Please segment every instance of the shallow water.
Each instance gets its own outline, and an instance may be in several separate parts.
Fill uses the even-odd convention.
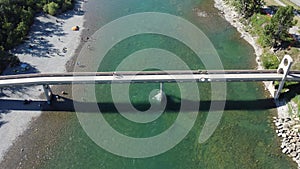
[[[54,147],[51,160],[46,161],[42,168],[99,168],[103,169],[122,168],[151,168],[155,169],[160,168],[164,169],[169,168],[295,168],[295,164],[287,157],[281,154],[278,141],[271,123],[271,117],[275,115],[274,110],[267,110],[266,107],[272,107],[273,103],[268,98],[261,83],[227,83],[227,96],[225,110],[219,125],[212,136],[205,143],[199,144],[198,137],[207,116],[210,100],[210,84],[199,84],[197,87],[201,96],[200,109],[197,113],[197,119],[190,132],[178,145],[166,152],[153,157],[137,159],[121,157],[108,152],[97,145],[89,138],[80,125],[76,118],[71,121],[72,125],[63,132],[58,144]],[[108,1],[102,0],[90,0],[88,10],[89,27],[94,30],[119,17],[133,13],[154,11],[168,13],[183,17],[199,27],[211,41],[219,54],[225,69],[255,69],[255,60],[254,51],[226,21],[218,15],[218,11],[213,8],[213,4],[208,0],[187,0],[183,2],[178,0],[172,0],[162,1],[158,0],[148,1],[129,0],[125,1],[119,0]],[[154,136],[168,129],[174,122],[178,116],[178,109],[181,100],[186,98],[180,98],[180,92],[177,84],[164,84],[164,91],[168,98],[167,109],[159,118],[152,122],[145,124],[134,123],[126,119],[118,113],[113,105],[110,89],[111,85],[96,85],[96,92],[97,101],[101,104],[100,109],[105,110],[104,118],[117,131],[131,137],[144,138]],[[165,49],[176,54],[192,69],[204,69],[203,64],[189,48],[176,40],[161,35],[145,34],[129,38],[119,43],[111,50],[107,54],[99,66],[99,71],[114,71],[121,62],[129,55],[138,50],[150,48],[156,48]],[[140,110],[146,110],[150,107],[149,96],[152,90],[160,88],[158,84],[133,84],[129,89],[131,103]],[[194,8],[207,12],[208,17],[197,17]],[[134,71],[136,65],[142,64],[142,62],[130,65]],[[169,69],[178,65],[170,63]],[[130,101],[121,99],[125,104]],[[160,62],[169,62],[161,58]],[[89,56],[89,52],[84,54]]]

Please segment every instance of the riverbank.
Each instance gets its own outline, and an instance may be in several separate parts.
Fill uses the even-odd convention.
[[[67,70],[65,65],[74,55],[81,41],[81,37],[80,36],[82,32],[84,19],[84,13],[83,9],[84,1],[78,1],[75,6],[74,10],[65,13],[54,17],[49,15],[41,14],[35,18],[34,24],[31,28],[27,41],[10,52],[18,56],[23,64],[21,67],[8,69],[3,74],[27,73],[48,72],[66,72]],[[16,141],[18,137],[22,135],[27,128],[41,115],[41,110],[45,103],[44,99],[40,99],[40,95],[42,94],[42,86],[37,87],[15,88],[10,88],[2,90],[2,95],[0,99],[5,99],[6,101],[1,101],[0,106],[2,110],[0,122],[0,161],[4,159],[5,154]],[[27,105],[21,104],[24,99],[32,99],[34,102]],[[80,31],[72,31],[72,26],[80,26]],[[15,105],[19,110],[10,109],[7,107],[15,107],[11,105]],[[17,106],[24,106],[23,109]]]
[[[299,140],[298,136],[299,135],[295,132],[299,130],[294,130],[294,126],[299,125],[300,123],[298,118],[295,114],[295,112],[291,113],[288,105],[284,99],[275,101],[277,107],[278,117],[274,117],[274,122],[277,128],[276,133],[277,131],[279,137],[282,137],[282,145],[281,143],[282,152],[288,155],[298,164],[298,168],[300,168],[300,153],[298,156],[298,152],[300,149],[300,142],[298,147],[298,142],[293,140]],[[233,7],[227,4],[222,0],[215,0],[215,7],[221,11],[225,19],[241,33],[241,37],[245,39],[248,43],[252,45],[255,51],[256,56],[257,68],[259,70],[264,69],[262,65],[261,58],[262,53],[263,55],[263,48],[258,45],[256,41],[258,37],[253,36],[245,30],[245,27],[240,21],[241,16],[237,13]],[[270,95],[274,96],[275,88],[272,82],[264,82],[265,89],[269,91]],[[285,126],[283,131],[283,126]],[[286,148],[288,147],[293,147],[291,148]],[[292,145],[290,146],[290,144],[294,144]],[[289,134],[282,134],[287,133]]]

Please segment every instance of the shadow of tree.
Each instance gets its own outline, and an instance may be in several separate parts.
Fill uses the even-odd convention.
[[[295,96],[300,95],[300,83],[297,84],[288,85],[288,86],[284,88],[288,89],[288,91],[284,93],[281,94],[281,97],[287,98],[285,99],[289,101],[295,97]]]
[[[2,114],[6,114],[10,112],[9,110],[0,110],[0,128],[5,124],[9,122],[1,120],[2,118]]]
[[[4,71],[2,75],[10,75],[21,74],[25,74],[40,73],[40,72],[37,68],[33,66],[28,63],[24,62],[22,62],[17,66],[8,68]]]
[[[30,90],[31,87],[35,87],[33,86],[27,86],[25,87],[19,86],[17,87],[10,87],[2,88],[1,91],[1,97],[4,97],[9,98],[13,95],[15,97],[23,98],[25,96],[31,97],[30,96],[29,94],[25,94]]]
[[[60,15],[56,16],[56,22],[47,15],[43,13],[38,14],[35,18],[34,20],[34,24],[31,26],[31,30],[28,37],[25,42],[18,47],[16,49],[12,50],[14,54],[25,54],[30,55],[34,57],[40,57],[63,56],[64,52],[57,48],[45,38],[43,37],[51,37],[55,36],[60,37],[66,35],[65,31],[63,29],[63,25],[64,21],[77,15],[81,16],[85,13],[81,8],[82,3],[84,3],[83,1],[79,1],[77,2],[76,2],[73,10],[70,10]],[[42,21],[46,19],[39,19],[40,15],[46,18],[53,20],[51,21]]]
[[[4,71],[2,75],[10,75],[21,74],[25,74],[40,73],[40,71],[33,66],[27,63],[23,62],[22,62],[17,66],[8,68]],[[16,86],[14,87],[1,87],[0,90],[0,97],[4,97],[8,98],[12,95],[19,96],[21,99],[24,94],[25,93],[33,86]],[[2,107],[1,108],[2,110]]]
[[[274,15],[278,9],[280,7],[278,6],[271,5],[269,6],[264,7],[266,8],[261,9],[260,14],[267,15]]]
[[[54,45],[52,44],[46,39],[43,37],[61,36],[65,35],[65,34],[61,25],[59,24],[54,23],[50,22],[45,22],[35,19],[34,25],[32,27],[32,31],[31,31],[29,40],[25,43],[21,45],[18,49],[13,52],[16,54],[26,54],[30,55],[34,57],[49,57],[49,55],[51,55],[59,53],[61,51],[58,49],[54,48]]]
[[[291,47],[300,48],[300,35],[295,34],[291,34],[291,36],[296,40],[290,44],[289,44]]]

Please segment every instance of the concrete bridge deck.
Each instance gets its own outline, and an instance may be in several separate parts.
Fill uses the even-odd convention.
[[[45,95],[49,104],[51,104],[52,97],[52,93],[50,85],[77,84],[94,84],[117,83],[160,83],[160,90],[162,94],[162,83],[170,83],[177,82],[175,83],[192,82],[238,82],[255,81],[253,82],[262,81],[280,81],[279,86],[274,96],[277,100],[284,85],[285,81],[300,81],[300,71],[290,71],[293,61],[293,60],[289,55],[285,55],[279,65],[277,70],[202,70],[186,71],[182,70],[168,71],[131,71],[109,72],[81,72],[59,73],[28,74],[18,75],[0,76],[0,87],[26,86],[27,85],[43,85]]]
[[[95,84],[116,83],[159,83],[186,82],[235,82],[258,81],[281,81],[284,75],[277,73],[277,70],[198,70],[196,71],[150,71],[136,72],[132,71],[116,72],[85,72],[63,73],[54,73],[32,74],[14,75],[4,76],[0,76],[0,87],[7,87],[19,85],[19,86],[34,85],[51,85],[74,84],[90,84],[97,83]],[[290,71],[286,78],[286,81],[300,81],[300,71]]]

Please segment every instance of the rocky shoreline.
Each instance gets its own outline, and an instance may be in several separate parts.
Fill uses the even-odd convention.
[[[288,105],[284,100],[276,100],[275,102],[277,107],[278,117],[273,117],[274,119],[273,121],[276,127],[276,131],[277,135],[281,138],[281,146],[282,152],[290,157],[298,164],[298,168],[300,169],[300,121],[296,111],[290,112]],[[257,68],[259,70],[264,69],[262,65],[260,57],[263,53],[263,50],[256,42],[257,37],[254,37],[249,33],[244,30],[245,26],[240,22],[241,16],[235,11],[234,7],[228,5],[222,0],[215,0],[215,7],[220,10],[223,17],[233,26],[241,33],[241,38],[244,38],[248,43],[252,45],[255,51],[256,56]],[[272,82],[264,82],[265,89],[269,91],[270,95],[274,96],[275,88]]]
[[[295,161],[297,162],[299,169],[300,163],[300,132],[299,134],[300,126],[300,120],[298,116],[294,114],[290,117],[282,118],[272,117],[274,118],[273,122],[275,123],[277,136],[278,135],[281,139],[281,145],[282,153],[286,154],[290,157]]]

